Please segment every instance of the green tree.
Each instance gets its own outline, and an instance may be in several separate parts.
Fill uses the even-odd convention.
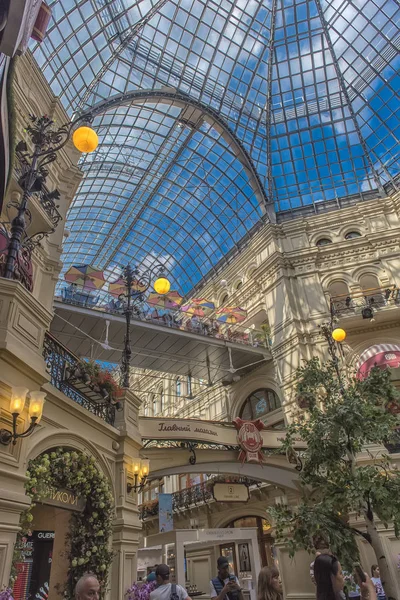
[[[314,537],[321,537],[329,541],[330,547],[348,569],[359,557],[354,535],[362,535],[373,547],[379,564],[382,581],[388,598],[396,598],[396,588],[388,566],[388,560],[376,526],[377,516],[388,529],[389,523],[393,524],[396,537],[400,532],[400,473],[386,451],[374,456],[369,452],[369,459],[362,459],[359,453],[370,445],[381,445],[393,443],[399,424],[399,394],[390,381],[390,372],[374,367],[363,381],[348,376],[335,359],[322,364],[315,357],[298,370],[297,389],[297,402],[300,414],[289,427],[282,447],[290,461],[299,460],[294,444],[299,437],[308,444],[301,456],[302,468],[299,474],[301,489],[301,501],[294,507],[279,505],[272,511],[277,527],[277,538],[286,542],[292,555],[300,548],[312,551]],[[360,531],[351,526],[349,518],[355,515],[362,518],[365,524],[365,531]]]

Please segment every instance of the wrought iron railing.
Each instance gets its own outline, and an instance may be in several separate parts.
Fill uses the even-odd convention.
[[[173,493],[172,496],[172,502],[173,512],[177,513],[196,505],[206,504],[214,499],[212,491],[212,486],[214,482],[226,481],[219,478],[214,479],[210,479],[206,481]],[[159,506],[157,499],[150,502],[139,505],[139,516],[141,520],[145,520],[151,517],[158,515]],[[239,477],[234,479],[234,483],[242,483],[249,487],[261,485],[259,481],[243,477]],[[229,482],[233,482],[230,478]]]
[[[209,317],[199,318],[195,317],[191,318],[185,313],[180,310],[158,309],[143,301],[134,306],[132,310],[132,320],[142,321],[159,325],[165,327],[182,330],[200,335],[224,340],[256,347],[264,347],[268,348],[272,345],[270,336],[267,332],[238,325],[230,325],[219,322],[215,318]],[[113,296],[104,290],[91,291],[74,284],[65,286],[60,289],[56,299],[65,303],[92,309],[99,312],[123,315],[124,308],[122,300]]]
[[[335,296],[330,299],[331,316],[342,317],[348,315],[355,315],[359,314],[364,317],[364,309],[371,309],[372,313],[376,310],[382,309],[386,307],[400,304],[399,287],[394,285],[386,288],[373,288],[357,292]],[[370,318],[370,313],[365,313],[365,318]]]
[[[110,425],[114,425],[115,419],[115,406],[110,402],[100,401],[95,400],[96,394],[91,398],[83,391],[76,388],[71,380],[66,375],[75,371],[82,362],[55,338],[50,333],[46,333],[44,343],[43,354],[46,364],[47,370],[51,377],[50,381],[54,387],[58,389],[75,402],[84,408],[102,419]]]

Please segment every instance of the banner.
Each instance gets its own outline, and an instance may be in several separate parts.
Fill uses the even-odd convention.
[[[159,533],[173,531],[173,517],[172,494],[159,494],[158,498],[159,502]]]

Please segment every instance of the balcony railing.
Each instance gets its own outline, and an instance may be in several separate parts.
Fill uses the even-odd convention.
[[[187,313],[178,310],[158,309],[143,301],[133,307],[132,319],[206,336],[256,347],[271,347],[271,341],[269,335],[263,331],[237,325],[229,325],[219,322],[214,318],[206,318],[188,317]],[[56,299],[66,303],[105,313],[123,315],[123,301],[114,297],[106,291],[100,290],[95,291],[86,290],[74,284],[62,288]]]
[[[173,512],[177,513],[190,507],[208,503],[209,501],[213,501],[212,485],[216,482],[220,482],[220,479],[211,479],[206,481],[173,493],[172,496],[172,502]],[[144,503],[139,506],[139,516],[141,520],[145,520],[151,517],[158,515],[159,508],[158,499]],[[243,477],[241,478],[235,478],[234,483],[244,483],[247,487],[258,486],[261,482]],[[233,482],[230,478],[229,482]]]
[[[43,354],[51,380],[52,385],[58,389],[75,402],[95,415],[101,418],[110,425],[114,425],[115,419],[115,406],[110,402],[105,402],[103,397],[81,381],[75,380],[69,374],[76,372],[82,363],[79,358],[74,355],[49,333],[46,333],[44,343]]]
[[[374,312],[390,306],[400,306],[400,298],[399,296],[400,288],[394,285],[386,288],[373,288],[354,293],[335,296],[330,299],[331,316],[341,317],[358,314],[364,318],[371,318]]]

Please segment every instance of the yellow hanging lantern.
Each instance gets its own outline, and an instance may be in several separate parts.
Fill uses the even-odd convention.
[[[337,342],[343,342],[345,339],[347,334],[346,333],[342,328],[335,328],[332,332],[332,338]]]
[[[157,294],[164,295],[168,293],[170,291],[171,285],[168,279],[164,278],[165,277],[160,277],[155,281],[154,286],[154,290],[155,290]]]
[[[86,126],[82,126],[74,131],[72,138],[73,142],[75,146],[80,152],[85,153],[91,153],[97,148],[98,144],[98,137],[96,133],[92,128]]]

